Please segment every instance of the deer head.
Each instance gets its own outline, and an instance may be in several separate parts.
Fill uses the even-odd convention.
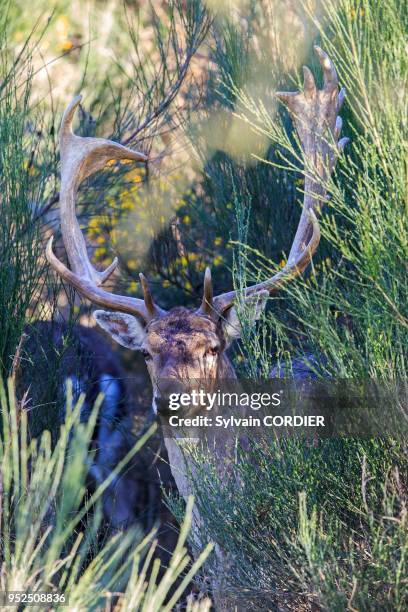
[[[60,206],[62,235],[70,266],[65,266],[53,253],[53,237],[49,240],[46,251],[47,259],[57,273],[87,299],[107,310],[95,310],[94,316],[98,324],[123,346],[143,352],[153,385],[155,410],[161,411],[167,408],[169,394],[191,387],[193,380],[213,382],[221,378],[230,378],[236,376],[225,352],[231,342],[240,337],[241,327],[235,303],[237,296],[235,290],[214,297],[210,269],[205,271],[203,296],[201,306],[195,311],[179,307],[166,312],[154,302],[146,278],[140,273],[140,280],[144,299],[112,294],[101,287],[117,267],[117,259],[104,271],[98,272],[89,260],[86,245],[75,214],[75,200],[78,187],[84,179],[105,166],[108,161],[125,159],[139,161],[148,161],[144,154],[108,140],[78,137],[72,131],[72,119],[82,97],[77,96],[64,112],[60,133],[61,174]],[[302,273],[310,262],[320,240],[320,233],[317,216],[326,199],[328,181],[338,156],[349,139],[339,139],[342,123],[338,113],[344,99],[344,88],[339,93],[336,71],[329,57],[318,47],[314,47],[324,73],[324,85],[322,91],[316,88],[314,77],[308,68],[304,66],[304,92],[277,93],[277,97],[286,105],[293,120],[302,147],[305,170],[304,201],[299,223],[286,265],[271,278],[245,289],[240,297],[246,302],[254,323],[260,317],[269,295],[277,291],[284,283]]]

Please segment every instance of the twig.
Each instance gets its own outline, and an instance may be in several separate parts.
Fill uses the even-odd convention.
[[[12,366],[11,377],[14,387],[16,382],[17,375],[20,365],[21,359],[21,355],[22,347],[24,343],[28,336],[27,334],[23,332],[20,338],[15,354],[13,358]]]

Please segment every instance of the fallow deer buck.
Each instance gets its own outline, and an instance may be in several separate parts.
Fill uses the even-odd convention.
[[[158,414],[167,410],[170,392],[191,391],[191,381],[203,380],[210,384],[223,379],[236,378],[235,372],[226,351],[233,340],[239,338],[241,329],[236,306],[237,294],[234,290],[214,297],[210,269],[205,271],[203,299],[200,307],[193,311],[180,306],[166,312],[153,301],[146,278],[140,273],[140,280],[144,299],[115,295],[103,289],[102,285],[117,267],[117,259],[103,272],[97,271],[89,260],[86,245],[75,214],[75,200],[78,186],[84,179],[105,166],[108,161],[125,159],[144,162],[148,159],[144,154],[104,139],[78,137],[71,130],[72,119],[81,99],[77,96],[64,112],[60,134],[61,172],[60,210],[62,235],[71,270],[53,254],[53,237],[49,240],[46,251],[47,259],[56,272],[86,298],[107,310],[95,310],[94,316],[98,324],[120,344],[127,348],[143,351],[153,386],[153,407]],[[320,233],[317,216],[327,197],[327,184],[336,162],[348,139],[339,139],[342,121],[338,114],[345,96],[344,88],[339,92],[336,70],[326,53],[318,47],[314,47],[323,71],[324,87],[318,91],[311,70],[304,66],[304,92],[275,94],[287,107],[295,126],[303,152],[305,181],[303,206],[298,226],[286,265],[271,278],[245,289],[239,297],[248,304],[254,322],[260,317],[269,295],[277,291],[284,283],[302,273],[311,261],[320,241]],[[166,443],[171,469],[180,493],[185,497],[191,493],[192,489],[183,455],[175,443],[169,439]]]

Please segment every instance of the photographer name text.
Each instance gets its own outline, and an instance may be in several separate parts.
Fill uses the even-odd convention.
[[[182,417],[178,415],[171,415],[168,420],[168,424],[172,427],[218,427],[226,429],[236,427],[240,428],[263,427],[325,427],[324,416],[320,415],[267,415],[261,418],[252,416],[244,417],[239,417],[231,416],[227,417],[221,416],[212,417],[205,415],[199,415],[192,417]]]

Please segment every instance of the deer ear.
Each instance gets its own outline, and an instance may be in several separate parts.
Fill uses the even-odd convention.
[[[146,336],[145,326],[135,317],[131,315],[118,312],[112,312],[100,310],[96,310],[93,314],[96,321],[100,327],[110,334],[113,339],[121,345],[132,350],[137,350],[141,348]]]
[[[267,300],[269,296],[269,292],[265,290],[256,293],[245,298],[245,306],[241,307],[242,313],[239,318],[236,307],[233,306],[223,313],[222,320],[222,325],[227,344],[241,337],[242,331],[242,327],[240,319],[245,319],[247,324],[253,325],[261,316],[266,306]]]

